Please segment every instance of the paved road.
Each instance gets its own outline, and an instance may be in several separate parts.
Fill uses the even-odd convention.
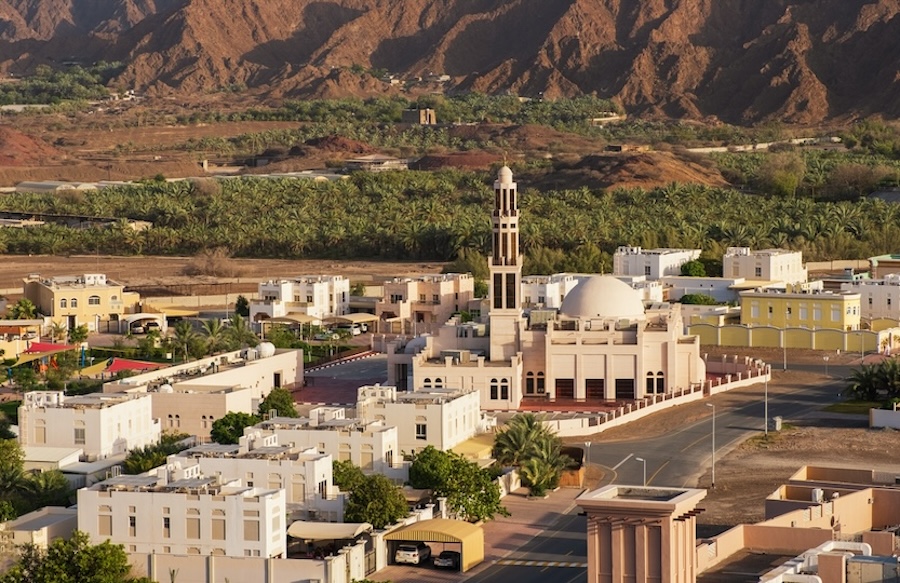
[[[638,458],[646,460],[646,479],[649,486],[694,487],[699,477],[711,466],[713,447],[713,414],[706,418],[686,426],[677,431],[658,438],[591,444],[590,462],[603,466],[608,470],[605,482],[611,482],[640,485],[643,481],[644,465]],[[765,391],[764,386],[740,392],[747,396],[729,408],[715,407],[715,448],[717,456],[721,457],[733,447],[751,435],[764,431]],[[842,378],[849,374],[850,367],[834,366],[828,369],[834,380],[826,384],[802,386],[768,394],[768,414],[770,419],[780,415],[785,421],[800,417],[807,413],[839,400],[838,394],[843,387]],[[789,363],[789,369],[821,373],[822,365],[798,365]],[[773,384],[778,382],[779,371],[774,371]]]

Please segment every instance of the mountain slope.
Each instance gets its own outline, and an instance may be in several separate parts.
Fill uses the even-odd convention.
[[[448,89],[555,96],[589,93],[616,99],[630,112],[681,117],[715,116],[728,121],[749,123],[770,120],[809,124],[831,118],[873,114],[900,115],[900,70],[900,0],[843,1],[839,0],[576,0],[265,0],[10,0],[0,6],[0,68],[22,73],[39,63],[69,60],[121,60],[128,65],[116,83],[156,94],[188,94],[244,85],[271,96],[374,95],[390,90],[385,83],[347,71],[352,65],[384,69],[406,78],[436,73],[452,76]]]

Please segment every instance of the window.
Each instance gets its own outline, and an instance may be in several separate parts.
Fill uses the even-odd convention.
[[[545,394],[545,377],[543,372],[537,372],[537,394]]]
[[[214,540],[225,540],[225,534],[226,530],[225,525],[225,519],[212,519],[211,523],[212,529],[212,533],[211,538]]]
[[[90,296],[88,299],[88,305],[93,306],[99,306],[100,304],[100,297],[95,295],[94,296]]]
[[[423,382],[423,388],[428,389],[432,388],[432,382],[430,378],[425,378]]]
[[[419,301],[423,303],[426,301],[426,295],[424,294],[419,294]]]
[[[820,321],[822,318],[821,308],[818,306],[814,306],[813,309],[813,320],[816,321]]]
[[[313,296],[311,295],[307,295],[306,298],[306,302],[308,303],[312,303],[313,301]]]
[[[754,273],[756,277],[761,277],[762,275],[762,269],[760,266],[756,266],[758,267],[755,267]]]
[[[432,299],[433,303],[435,304],[439,304],[440,302],[440,298],[439,294],[433,294]]]
[[[64,297],[63,299],[60,299],[60,307],[62,308],[66,308],[67,306],[67,301]]]
[[[320,499],[327,499],[328,491],[327,484],[327,480],[323,480],[318,483],[317,487]]]
[[[645,265],[644,268],[644,275],[646,276],[650,276],[651,274],[651,266],[647,265]]]
[[[835,322],[840,321],[841,317],[841,311],[839,306],[832,306],[831,311],[831,320]]]
[[[129,516],[129,536],[133,537],[136,536],[136,517],[134,516]]]
[[[443,382],[441,378],[436,378],[434,381],[434,388],[438,389],[443,388]]]
[[[388,467],[393,467],[393,452],[392,450],[388,450],[384,455],[385,463]]]
[[[100,515],[98,518],[98,532],[100,536],[112,536],[112,515]]]
[[[533,372],[529,372],[526,374],[525,387],[525,394],[534,394],[535,390],[535,378]]]
[[[663,372],[659,371],[657,374],[656,383],[656,393],[661,394],[665,393],[665,381]]]
[[[752,302],[751,305],[751,317],[754,318],[758,318],[760,313],[760,311],[758,302]]]
[[[170,517],[163,517],[163,533],[162,533],[164,538],[170,538],[171,534],[170,529],[171,526]]]
[[[427,425],[424,423],[416,423],[416,429],[415,427],[416,435],[416,439],[424,440],[427,439]]]
[[[868,305],[871,307],[873,304],[873,299],[870,295],[868,298]]]
[[[390,299],[390,303],[398,303],[403,302],[403,298],[402,294],[391,294]]]
[[[253,541],[257,542],[260,540],[259,535],[259,520],[244,520],[244,541]]]
[[[200,518],[186,518],[186,538],[193,539],[200,539]]]
[[[78,304],[77,299],[78,298],[71,298],[70,303],[70,307],[72,308],[76,308]]]
[[[502,379],[500,385],[500,400],[509,400],[509,379]]]
[[[768,308],[768,315],[771,316],[773,315],[773,306],[769,305]]]
[[[85,428],[74,428],[74,444],[84,445],[86,443],[85,438]]]
[[[497,378],[491,379],[490,384],[490,400],[497,400],[499,391],[499,384]]]
[[[808,311],[806,307],[802,305],[799,309],[799,319],[804,321],[808,319]]]

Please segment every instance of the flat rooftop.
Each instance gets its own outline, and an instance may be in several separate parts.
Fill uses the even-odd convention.
[[[57,523],[77,518],[77,510],[51,507],[46,508],[23,516],[19,519],[8,524],[7,529],[19,531],[35,531]]]
[[[728,559],[697,576],[696,583],[758,583],[761,575],[781,566],[796,557],[796,552],[784,551],[768,551],[764,552],[748,550],[741,550],[732,555]]]

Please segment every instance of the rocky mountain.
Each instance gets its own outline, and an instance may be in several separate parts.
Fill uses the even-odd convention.
[[[37,64],[70,61],[118,60],[128,65],[115,84],[154,94],[183,96],[241,86],[271,97],[374,95],[399,90],[359,70],[383,69],[407,79],[438,74],[450,75],[445,90],[495,92],[511,91],[521,95],[550,97],[588,93],[615,99],[630,112],[672,117],[717,118],[738,124],[774,120],[790,123],[809,123],[874,114],[897,117],[900,110],[900,0],[445,0],[8,0],[0,5],[0,70],[24,73]]]

